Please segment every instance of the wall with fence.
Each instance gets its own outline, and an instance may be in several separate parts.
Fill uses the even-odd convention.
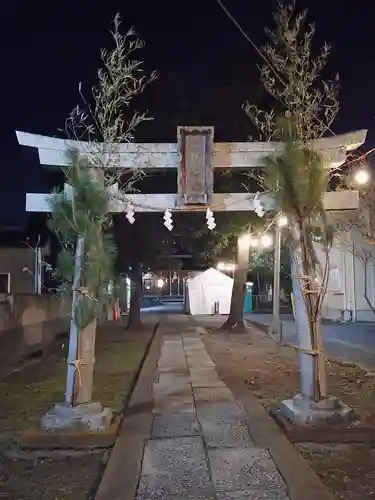
[[[56,338],[68,331],[69,323],[70,301],[59,298],[53,295],[42,295],[22,294],[16,295],[0,294],[0,374],[3,374],[25,357],[39,350],[46,352],[51,346]]]

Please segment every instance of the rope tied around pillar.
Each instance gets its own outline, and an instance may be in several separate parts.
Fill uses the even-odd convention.
[[[299,347],[295,345],[291,344],[288,344],[288,346],[292,348],[305,354],[307,354],[313,356],[321,356],[324,360],[326,364],[331,365],[331,363],[330,361],[325,354],[321,351],[316,350],[312,349],[305,348]]]
[[[73,366],[75,372],[77,372],[77,378],[78,386],[81,387],[82,383],[82,377],[81,370],[84,365],[88,365],[90,364],[94,365],[96,363],[96,359],[94,358],[93,357],[92,362],[88,363],[83,359],[81,358],[73,361],[69,362],[68,363],[69,366]]]

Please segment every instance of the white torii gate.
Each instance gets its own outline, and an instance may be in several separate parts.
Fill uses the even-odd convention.
[[[20,132],[16,132],[19,144],[25,146],[37,148],[41,165],[49,166],[68,167],[70,163],[69,152],[73,150],[88,158],[93,166],[99,163],[109,168],[138,169],[178,169],[177,194],[126,194],[126,199],[122,201],[114,191],[110,208],[111,212],[125,212],[130,204],[137,211],[148,211],[163,212],[167,209],[174,211],[206,210],[209,208],[213,211],[253,211],[255,207],[255,193],[229,193],[221,194],[213,192],[213,168],[247,169],[263,167],[263,160],[265,156],[278,154],[282,149],[282,144],[275,142],[233,142],[213,143],[214,127],[178,127],[176,143],[136,143],[111,145],[73,141]],[[354,150],[363,144],[366,138],[367,130],[360,130],[355,132],[316,140],[311,143],[311,147],[320,152],[328,168],[334,168],[343,164],[346,160],[348,152]],[[349,191],[325,192],[324,197],[325,210],[357,209],[359,204],[359,192]],[[50,212],[50,194],[26,193],[26,212]],[[315,380],[309,364],[311,358],[301,354],[301,381],[303,394],[307,395],[313,389]],[[261,203],[266,210],[276,208],[271,195],[260,194]],[[311,341],[305,330],[300,340],[301,347],[311,350]],[[112,160],[111,149],[116,152]],[[116,192],[116,185],[109,188]]]
[[[37,148],[41,165],[49,166],[69,167],[69,151],[75,150],[93,160],[93,166],[98,156],[108,168],[139,169],[146,170],[164,168],[179,169],[177,194],[126,194],[126,201],[121,201],[115,196],[111,208],[112,212],[124,212],[128,205],[133,205],[137,211],[150,211],[163,212],[168,208],[174,210],[205,209],[210,205],[214,211],[246,211],[253,210],[254,193],[213,193],[213,168],[226,168],[241,169],[263,167],[263,157],[272,154],[277,154],[281,146],[276,142],[237,142],[213,143],[213,127],[178,127],[178,141],[174,143],[131,143],[116,145],[116,159],[112,160],[107,152],[108,146],[67,140],[20,132],[16,132],[19,144],[25,146]],[[328,138],[322,138],[312,142],[311,146],[321,153],[327,164],[327,168],[335,168],[344,163],[348,152],[354,150],[364,143],[367,131],[362,130]],[[358,191],[338,191],[324,193],[324,203],[326,210],[355,209],[358,205]],[[26,212],[50,212],[50,194],[26,193]],[[266,209],[272,208],[272,197],[265,195],[259,195]]]

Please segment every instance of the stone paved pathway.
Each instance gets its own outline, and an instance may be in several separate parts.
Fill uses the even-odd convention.
[[[198,335],[188,331],[179,335],[172,334],[164,336],[157,372],[157,381],[153,386],[154,401],[152,435],[145,447],[141,473],[136,500],[170,500],[174,499],[195,500],[288,500],[285,484],[267,450],[254,447],[247,425],[247,414],[218,375],[213,362]]]

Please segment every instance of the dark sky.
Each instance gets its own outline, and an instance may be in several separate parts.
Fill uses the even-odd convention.
[[[141,104],[148,107],[155,121],[139,130],[139,139],[150,141],[174,141],[177,124],[198,124],[215,125],[215,140],[246,140],[249,133],[248,122],[240,105],[255,96],[259,87],[256,65],[261,63],[258,56],[214,0],[174,1],[170,0],[100,1],[72,0],[44,2],[20,0],[16,2],[6,2],[6,10],[2,10],[0,35],[1,41],[1,144],[0,223],[25,223],[24,205],[26,192],[44,192],[47,187],[45,170],[38,164],[36,152],[17,145],[14,130],[19,130],[47,135],[57,135],[68,113],[78,102],[78,84],[81,80],[87,89],[94,83],[101,47],[110,45],[109,27],[111,19],[120,11],[125,28],[134,25],[147,45],[140,55],[147,67],[158,72],[158,80],[147,92]],[[366,127],[370,130],[369,147],[374,146],[375,88],[375,47],[373,31],[375,18],[375,2],[371,0],[298,0],[297,5],[309,8],[309,19],[317,24],[317,42],[329,41],[333,47],[330,70],[341,75],[341,110],[334,129],[337,133]],[[271,24],[275,2],[270,0],[225,0],[226,5],[257,44],[261,45],[264,40],[263,27]]]

